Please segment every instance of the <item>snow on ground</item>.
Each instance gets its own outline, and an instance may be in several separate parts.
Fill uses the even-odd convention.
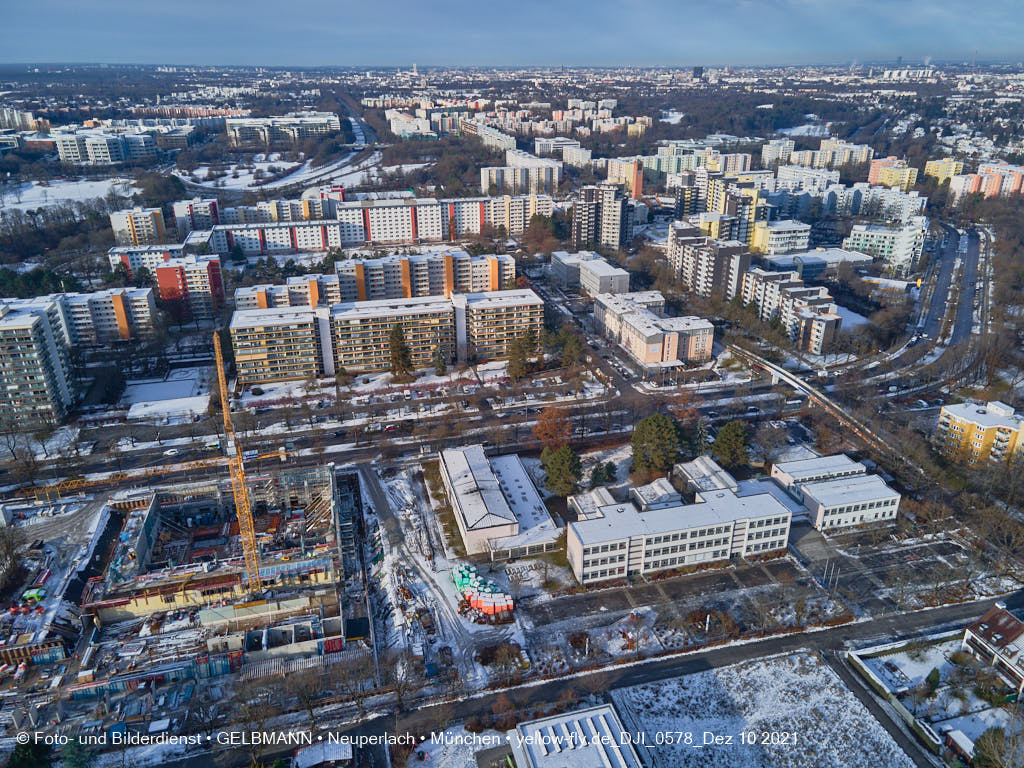
[[[849,330],[868,322],[868,318],[838,304],[835,304],[836,312],[842,319],[842,328]]]
[[[648,744],[654,744],[658,734],[690,732],[701,745],[706,731],[718,736],[732,736],[732,744],[695,748],[682,743],[658,745],[649,750],[654,768],[691,768],[704,765],[716,768],[865,768],[872,766],[911,768],[914,764],[831,669],[810,651],[796,654],[752,661],[690,675],[614,690],[611,695],[628,729],[645,731]],[[790,743],[761,744],[761,733],[790,734]],[[758,743],[751,745],[739,744],[741,732],[755,732]]]
[[[26,210],[77,202],[83,202],[104,197],[112,191],[126,197],[131,196],[136,190],[131,180],[124,178],[93,180],[59,180],[48,182],[33,181],[20,184],[0,185],[0,213],[15,209]]]
[[[186,418],[206,412],[209,404],[209,388],[212,371],[207,367],[172,369],[164,379],[151,379],[129,380],[121,399],[121,405],[129,407],[128,420]]]
[[[819,137],[826,138],[830,136],[829,123],[822,124],[818,123],[807,123],[802,125],[780,130],[779,133],[789,136],[798,136]]]
[[[919,686],[933,669],[938,669],[942,682],[947,681],[953,666],[949,661],[949,656],[960,649],[960,637],[959,632],[956,637],[942,643],[898,651],[894,653],[861,659],[865,665],[869,668],[893,691]]]
[[[46,436],[46,430],[41,431],[40,436],[45,435],[45,440],[39,440],[36,436],[25,433],[19,433],[12,436],[18,450],[26,447],[31,450],[37,462],[62,456],[87,456],[92,454],[95,443],[91,442],[79,442],[79,428],[65,424]],[[0,457],[7,461],[12,457],[6,438],[0,445]]]
[[[659,121],[674,125],[679,123],[686,114],[674,110],[662,110],[662,114]]]
[[[416,747],[408,762],[408,768],[478,768],[474,753],[486,748],[499,746],[507,742],[504,734],[493,731],[487,731],[477,734],[469,733],[461,725],[431,735],[429,739]]]

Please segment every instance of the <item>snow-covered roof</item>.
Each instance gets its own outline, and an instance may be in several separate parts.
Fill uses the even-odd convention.
[[[863,464],[855,461],[845,454],[831,455],[793,461],[779,462],[774,465],[775,470],[790,476],[794,482],[800,482],[804,479],[832,474],[847,473],[855,470],[863,473],[866,469]]]
[[[622,723],[612,706],[605,704],[600,706],[522,723],[509,736],[516,764],[520,768],[641,768],[642,765]]]
[[[294,768],[314,768],[321,765],[347,760],[351,760],[353,756],[351,743],[347,742],[329,740],[310,745],[297,751],[294,760]]]
[[[441,458],[455,496],[452,500],[457,512],[461,515],[467,532],[498,526],[504,526],[517,521],[516,516],[502,492],[501,484],[485,454],[482,445],[474,445],[461,448],[450,448],[442,451]]]
[[[854,504],[898,497],[900,493],[890,488],[878,475],[854,475],[805,484],[801,486],[804,497],[816,501],[825,507]]]
[[[694,490],[704,491],[726,489],[735,491],[738,487],[736,479],[724,469],[708,455],[703,455],[689,462],[677,464],[675,470],[683,475]]]

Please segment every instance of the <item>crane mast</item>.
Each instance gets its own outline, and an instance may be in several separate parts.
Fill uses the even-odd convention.
[[[213,332],[213,338],[221,404],[225,433],[225,452],[229,467],[233,494],[246,567],[247,578],[250,589],[257,591],[262,589],[259,567],[259,556],[248,485],[242,457],[243,453],[241,445],[233,428],[220,338],[218,332]]]

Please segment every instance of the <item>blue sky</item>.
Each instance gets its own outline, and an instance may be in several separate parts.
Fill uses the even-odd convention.
[[[69,62],[297,65],[586,65],[731,65],[836,62],[903,59],[968,60],[977,49],[980,60],[1002,59],[1019,60],[1024,54],[1024,25],[1021,0],[649,0],[507,0],[503,2],[446,0],[246,0],[6,0],[0,14],[0,62]]]

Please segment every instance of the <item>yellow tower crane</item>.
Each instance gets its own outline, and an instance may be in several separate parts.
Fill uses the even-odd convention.
[[[249,491],[242,455],[242,448],[233,428],[220,338],[218,333],[214,331],[213,338],[221,404],[225,433],[225,451],[230,471],[233,493],[246,566],[249,588],[254,591],[262,591],[262,586],[259,568],[259,557]]]

